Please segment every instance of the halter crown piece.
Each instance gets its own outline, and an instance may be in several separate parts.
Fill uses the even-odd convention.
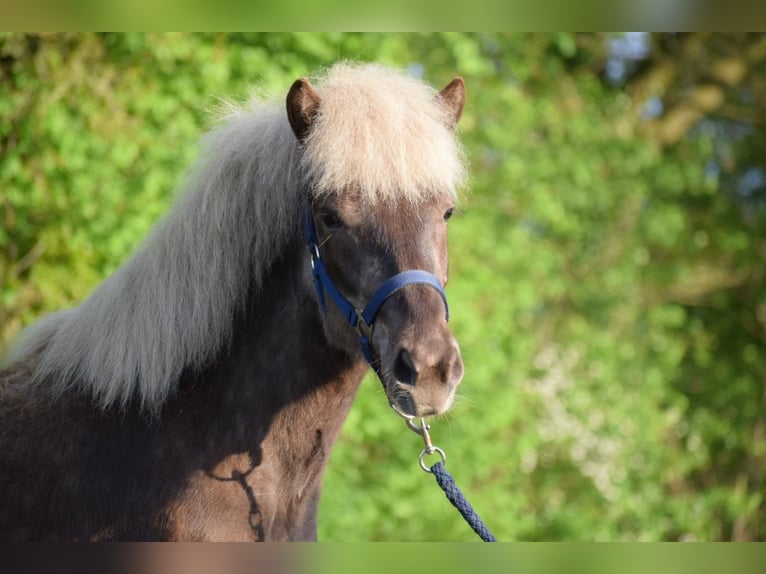
[[[408,270],[397,274],[383,282],[363,309],[356,308],[337,288],[328,273],[327,267],[321,255],[318,239],[311,210],[307,208],[304,218],[304,229],[309,251],[312,270],[317,295],[322,311],[326,313],[326,293],[341,312],[349,325],[357,331],[362,351],[367,361],[382,381],[379,361],[376,360],[372,345],[372,337],[375,319],[381,307],[388,298],[406,286],[412,284],[422,284],[431,286],[438,291],[444,303],[446,320],[449,321],[449,309],[444,288],[436,276],[424,270]]]

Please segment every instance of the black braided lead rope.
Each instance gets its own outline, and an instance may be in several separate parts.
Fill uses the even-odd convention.
[[[438,484],[445,493],[447,498],[459,511],[466,521],[484,542],[497,542],[497,540],[475,511],[471,505],[465,498],[461,490],[457,487],[451,474],[447,471],[442,462],[436,462],[430,469]]]

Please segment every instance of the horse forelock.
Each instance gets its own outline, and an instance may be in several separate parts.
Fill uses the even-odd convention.
[[[315,80],[315,88],[321,99],[316,120],[305,141],[302,163],[314,191],[319,196],[345,189],[356,189],[362,200],[369,203],[406,201],[416,203],[435,194],[454,194],[466,178],[464,157],[450,118],[451,111],[440,101],[437,91],[427,84],[397,71],[373,64],[340,63],[332,67],[326,75]]]
[[[155,412],[175,389],[183,370],[208,365],[232,339],[235,315],[266,280],[269,267],[298,233],[307,188],[320,195],[355,188],[361,201],[372,203],[404,200],[417,203],[437,193],[454,193],[465,175],[462,152],[435,90],[415,79],[375,65],[337,64],[316,82],[322,101],[318,121],[301,147],[288,124],[283,103],[255,99],[239,109],[230,108],[226,120],[204,137],[200,160],[192,170],[179,201],[136,252],[114,275],[106,280],[79,306],[50,316],[25,331],[10,360],[36,358],[34,380],[61,394],[74,386],[91,393],[104,408],[139,401],[144,408]]]

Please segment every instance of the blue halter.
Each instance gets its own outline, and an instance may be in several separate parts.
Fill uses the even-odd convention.
[[[375,360],[372,344],[372,336],[375,319],[384,302],[403,287],[412,284],[422,284],[431,286],[438,291],[444,303],[446,319],[449,320],[449,309],[445,291],[439,279],[431,273],[421,270],[410,270],[399,273],[383,282],[363,309],[358,309],[341,294],[330,277],[319,249],[319,243],[311,210],[307,209],[304,218],[304,228],[310,256],[312,271],[318,299],[323,312],[326,313],[325,291],[345,318],[348,324],[358,332],[362,351],[367,361],[382,380],[379,362]]]

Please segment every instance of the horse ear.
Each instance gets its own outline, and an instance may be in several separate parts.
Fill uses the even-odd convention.
[[[439,97],[446,107],[450,112],[450,127],[454,127],[460,118],[464,107],[466,95],[465,88],[465,81],[460,77],[456,77],[439,93]]]
[[[314,90],[307,78],[300,78],[293,83],[287,95],[286,103],[288,118],[293,131],[299,140],[305,139],[317,113],[321,100],[319,96]]]

